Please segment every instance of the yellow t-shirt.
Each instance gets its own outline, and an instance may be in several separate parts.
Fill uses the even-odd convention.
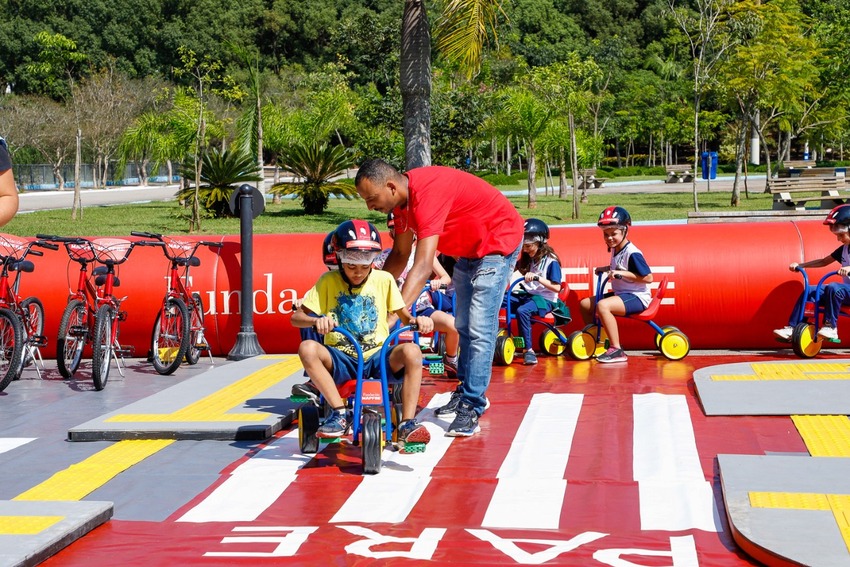
[[[340,271],[336,270],[324,273],[305,296],[302,305],[307,309],[318,315],[328,315],[332,313],[339,326],[344,328],[357,339],[366,358],[372,355],[383,343],[389,335],[387,320],[388,313],[396,311],[404,307],[404,302],[398,287],[391,274],[373,268],[365,283],[351,292]],[[341,333],[329,333],[325,338],[325,344],[338,349],[352,356],[356,356],[356,350]]]

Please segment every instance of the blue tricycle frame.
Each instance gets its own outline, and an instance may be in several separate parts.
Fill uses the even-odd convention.
[[[796,355],[802,358],[813,358],[819,353],[823,345],[823,339],[817,334],[822,324],[824,309],[820,302],[824,292],[824,288],[828,279],[839,275],[837,271],[832,271],[821,277],[815,285],[811,285],[806,269],[798,266],[794,270],[800,273],[803,280],[803,304],[799,310],[798,315],[790,323],[793,328],[791,340],[793,350]],[[843,305],[838,314],[839,318],[844,317],[850,317],[850,307]]]
[[[511,308],[511,302],[513,298],[512,292],[517,285],[524,282],[524,278],[519,278],[510,283],[506,292],[507,301],[504,318],[505,326],[498,331],[494,351],[494,365],[507,366],[513,362],[516,348],[527,348],[522,337],[514,336],[512,324],[515,318]],[[566,326],[571,320],[559,325],[554,315],[550,312],[545,316],[531,316],[531,325],[538,324],[546,328],[539,337],[539,350],[554,356],[560,356],[566,351],[568,344],[567,335],[560,327]],[[566,282],[561,282],[558,296],[563,302],[567,289]]]
[[[386,359],[389,348],[393,347],[399,334],[416,329],[414,324],[395,329],[383,344],[379,352],[374,356],[379,356],[379,378],[363,378],[364,363],[362,349],[353,335],[343,328],[337,326],[332,330],[345,336],[355,348],[357,355],[356,376],[344,383],[337,386],[346,403],[346,407],[351,413],[351,430],[352,444],[362,446],[363,474],[377,474],[381,467],[381,455],[385,444],[391,444],[401,416],[401,397],[402,381],[392,381],[393,388],[391,393]],[[320,413],[325,414],[326,404],[324,398],[320,396],[318,405],[311,403],[303,403],[299,406],[297,415],[299,436],[299,445],[302,453],[307,454],[317,453],[320,442],[329,443],[340,442],[342,438],[330,439],[320,439],[315,436],[320,424]],[[364,391],[367,384],[379,383],[380,391],[380,400],[365,400]],[[351,381],[355,381],[353,393],[351,389]],[[383,414],[371,408],[380,408]]]
[[[648,324],[655,332],[655,345],[668,360],[680,360],[688,355],[690,348],[689,339],[680,329],[672,325],[660,326],[653,319],[656,315],[668,286],[668,277],[664,276],[648,305],[642,312],[629,315],[623,318],[639,320]],[[596,312],[594,312],[594,322],[569,335],[567,350],[571,357],[577,360],[587,360],[600,355],[606,351],[609,346],[607,334],[601,324]],[[610,278],[607,274],[603,277],[597,277],[597,282],[595,295],[596,303],[603,298],[605,288]]]

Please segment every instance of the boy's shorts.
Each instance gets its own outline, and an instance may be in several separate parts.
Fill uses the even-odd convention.
[[[643,312],[646,308],[640,298],[634,294],[630,293],[624,293],[617,295],[622,301],[625,307],[626,315],[630,315]],[[603,297],[610,297],[616,295],[613,293],[608,293]]]
[[[333,347],[324,347],[329,350],[332,360],[332,376],[335,384],[340,385],[357,377],[357,360],[354,358]],[[364,361],[363,366],[363,378],[380,378],[380,350]],[[393,379],[402,379],[404,376],[404,367],[400,368],[398,372],[392,373],[389,364],[389,360],[387,360],[386,367],[389,373],[388,378]],[[394,348],[396,348],[401,345],[397,345],[387,350],[387,359]]]

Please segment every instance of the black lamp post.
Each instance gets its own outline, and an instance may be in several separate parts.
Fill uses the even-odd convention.
[[[262,196],[254,187],[244,184],[239,187],[236,202],[240,217],[241,260],[241,296],[240,300],[241,324],[236,343],[226,357],[230,360],[241,360],[259,355],[265,354],[258,342],[253,323],[253,218],[260,214],[264,205],[264,199],[259,202],[259,210],[254,211],[255,190],[262,200]]]

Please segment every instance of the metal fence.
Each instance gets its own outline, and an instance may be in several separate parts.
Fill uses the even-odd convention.
[[[12,168],[19,191],[48,190],[58,189],[59,185],[59,178],[54,175],[53,167],[48,164],[16,164]],[[140,186],[139,170],[136,164],[128,164],[120,174],[116,170],[116,163],[111,163],[107,171],[106,186]],[[94,178],[94,164],[81,164],[80,171],[80,187],[95,187]],[[168,182],[168,171],[166,166],[162,165],[155,171],[148,167],[148,183],[162,184]],[[74,188],[74,164],[63,165],[61,169],[65,182],[65,187]],[[173,175],[171,183],[179,182],[180,176]]]

